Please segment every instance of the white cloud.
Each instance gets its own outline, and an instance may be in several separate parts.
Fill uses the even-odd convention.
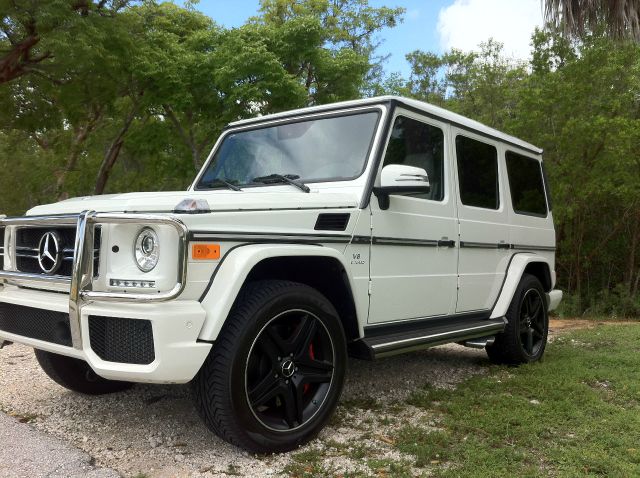
[[[444,51],[455,48],[465,51],[475,50],[480,42],[493,38],[504,44],[504,52],[509,56],[521,59],[527,59],[530,55],[530,48],[531,35],[535,27],[542,25],[542,0],[455,0],[453,4],[440,10],[437,28],[440,40],[440,46]]]

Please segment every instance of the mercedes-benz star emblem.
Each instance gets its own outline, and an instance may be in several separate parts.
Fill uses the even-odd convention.
[[[50,231],[52,232],[46,232],[41,238],[38,247],[38,263],[43,272],[47,274],[54,274],[59,268],[62,262],[62,254],[60,237],[56,232]]]
[[[282,371],[282,375],[286,378],[288,378],[292,376],[295,370],[295,365],[293,361],[288,359],[282,363],[281,367]]]

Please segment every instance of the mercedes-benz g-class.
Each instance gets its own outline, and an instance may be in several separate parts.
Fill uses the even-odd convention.
[[[344,379],[348,355],[370,359],[450,342],[484,348],[492,362],[514,364],[540,360],[547,340],[548,312],[558,304],[563,294],[555,288],[555,235],[549,195],[540,148],[440,108],[410,99],[383,97],[302,109],[233,123],[225,129],[195,181],[186,191],[121,194],[78,198],[33,208],[23,217],[0,219],[0,343],[15,342],[32,346],[45,373],[60,385],[77,392],[95,394],[119,391],[135,382],[192,384],[196,406],[208,427],[228,441],[253,452],[286,451],[306,442],[322,428],[336,407]]]

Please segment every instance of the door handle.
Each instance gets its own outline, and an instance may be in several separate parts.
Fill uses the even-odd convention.
[[[501,242],[497,244],[498,249],[510,249],[511,247],[511,245],[507,243],[503,242]]]
[[[445,238],[442,239],[437,241],[438,248],[439,247],[447,247],[451,248],[455,247],[455,243],[456,244],[454,240],[449,240]]]

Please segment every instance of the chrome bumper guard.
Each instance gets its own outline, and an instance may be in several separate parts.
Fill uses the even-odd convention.
[[[97,213],[93,211],[85,211],[77,215],[30,216],[0,219],[0,226],[40,227],[45,226],[77,226],[76,232],[72,273],[71,278],[49,275],[44,275],[4,270],[0,271],[0,284],[7,282],[19,285],[38,283],[61,285],[69,285],[69,314],[73,348],[82,350],[81,317],[81,307],[92,300],[105,301],[134,302],[140,303],[161,302],[173,300],[181,294],[186,284],[188,253],[187,243],[188,229],[182,221],[170,215],[158,215],[115,213]],[[153,294],[136,294],[93,291],[93,250],[95,226],[99,224],[116,224],[165,225],[172,226],[179,235],[177,277],[175,286],[169,291]],[[10,246],[6,252],[14,255],[10,264],[15,265],[15,231],[8,228],[9,233],[8,242]]]

